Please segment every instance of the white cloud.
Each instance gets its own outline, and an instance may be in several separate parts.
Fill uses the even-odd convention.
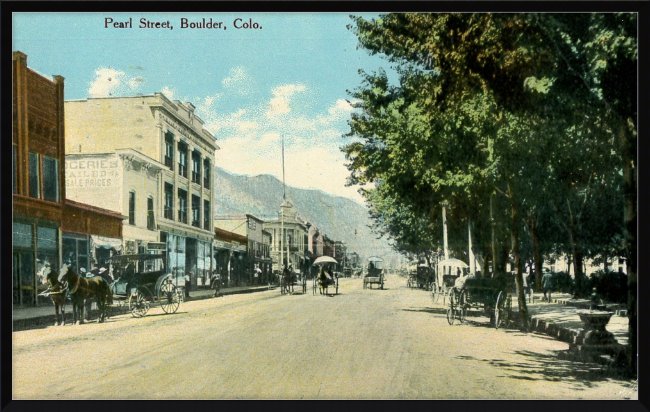
[[[252,90],[252,78],[247,74],[246,69],[242,66],[241,66],[230,69],[228,77],[224,78],[221,83],[225,89],[229,90],[242,95],[249,94]]]
[[[165,86],[161,89],[161,93],[170,100],[175,100],[175,90],[167,86]]]
[[[328,109],[328,113],[332,116],[338,117],[343,116],[347,116],[354,109],[349,101],[344,99],[338,99],[333,106]]]
[[[291,111],[290,106],[291,99],[294,94],[306,91],[306,86],[302,84],[288,84],[286,85],[278,86],[272,90],[273,97],[269,102],[269,107],[266,113],[267,117],[272,118],[281,115],[287,114]]]
[[[131,95],[139,90],[145,81],[141,76],[131,77],[124,72],[116,69],[102,67],[95,70],[95,77],[91,83],[87,93],[91,97],[102,97]]]
[[[270,174],[282,179],[282,141],[284,137],[287,185],[310,190],[316,188],[330,194],[350,198],[363,204],[363,197],[357,193],[358,187],[345,187],[349,172],[345,166],[345,155],[338,149],[343,142],[341,137],[347,127],[341,121],[354,110],[346,99],[337,99],[319,112],[308,115],[302,109],[299,114],[294,109],[307,98],[308,87],[303,83],[283,84],[271,89],[272,99],[263,101],[253,101],[228,112],[223,111],[224,102],[229,102],[231,97],[236,97],[238,92],[230,87],[242,76],[240,72],[231,71],[231,75],[223,81],[224,88],[217,93],[194,99],[197,103],[197,112],[205,122],[204,126],[217,137],[220,148],[216,153],[216,165],[234,173],[246,175]]]

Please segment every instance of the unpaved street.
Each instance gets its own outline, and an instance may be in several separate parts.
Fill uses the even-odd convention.
[[[514,330],[496,330],[487,326],[487,318],[470,318],[469,324],[449,326],[442,305],[432,305],[427,292],[407,288],[404,278],[392,276],[387,279],[386,290],[363,290],[360,279],[341,279],[340,294],[332,297],[312,296],[310,281],[307,295],[282,296],[278,290],[182,303],[176,315],[166,315],[155,306],[145,318],[135,319],[130,314],[110,318],[107,323],[30,330],[13,333],[13,399],[287,399],[614,399],[637,398],[636,389],[631,382],[605,377],[597,366],[571,361],[560,355],[569,345],[544,336],[524,334]]]

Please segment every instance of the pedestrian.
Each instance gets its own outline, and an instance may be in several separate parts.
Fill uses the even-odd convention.
[[[543,276],[541,282],[542,282],[543,292],[543,298],[544,300],[548,300],[549,304],[551,301],[551,293],[553,285],[553,281],[551,272],[550,271],[546,271]],[[548,296],[547,298],[547,294],[548,292]]]
[[[217,297],[222,296],[221,289],[221,280],[220,276],[218,272],[214,272],[216,273],[212,276],[212,287],[214,291],[213,297]]]
[[[186,273],[185,278],[185,288],[184,286],[185,292],[185,297],[188,298],[190,297],[189,293],[191,282],[191,278],[190,273]]]

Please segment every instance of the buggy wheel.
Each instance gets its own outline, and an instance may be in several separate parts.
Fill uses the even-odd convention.
[[[453,297],[453,289],[449,289],[447,296],[448,305],[447,310],[447,314],[446,312],[448,323],[451,325],[453,325],[455,318],[455,303]]]
[[[438,302],[439,296],[439,292],[438,287],[436,282],[435,281],[432,285],[432,290],[431,294],[432,300],[434,304]]]
[[[179,295],[175,286],[170,282],[163,282],[160,289],[158,293],[158,298],[162,308],[165,313],[175,313],[179,307],[180,303]]]
[[[503,325],[506,326],[506,320],[505,318],[506,314],[506,307],[507,293],[504,291],[500,291],[498,295],[494,311],[494,325],[497,329]]]
[[[138,318],[145,316],[148,311],[149,307],[149,303],[145,300],[144,295],[139,291],[137,291],[129,297],[129,308],[133,316]]]
[[[467,294],[466,290],[463,290],[460,295],[457,306],[458,306],[457,315],[460,323],[464,323],[464,322],[466,318],[468,303],[467,305]]]

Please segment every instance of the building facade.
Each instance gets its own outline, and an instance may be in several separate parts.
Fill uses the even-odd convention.
[[[65,162],[64,77],[56,76],[51,80],[27,67],[27,55],[16,50],[13,54],[13,122],[12,144],[13,234],[12,238],[13,288],[13,304],[21,305],[51,304],[50,299],[38,296],[39,292],[47,288],[44,277],[46,267],[57,270],[66,258],[74,257],[75,265],[89,267],[92,262],[89,256],[88,242],[90,236],[102,236],[115,242],[121,240],[122,216],[99,207],[94,208],[86,205],[66,200],[64,166]],[[74,255],[70,255],[72,244],[74,238]]]
[[[265,227],[271,234],[271,256],[274,271],[280,271],[285,266],[291,266],[296,270],[305,270],[306,258],[308,251],[308,226],[300,217],[289,200],[285,200],[281,206],[280,217],[276,219],[266,221]]]
[[[127,207],[129,211],[129,237],[135,237],[135,243],[125,243],[125,253],[149,250],[149,243],[166,255],[167,269],[179,278],[189,275],[192,288],[208,285],[213,263],[211,257],[214,236],[212,215],[214,194],[212,189],[215,152],[218,148],[215,137],[203,128],[203,121],[196,115],[192,104],[168,100],[161,92],[153,95],[116,98],[93,98],[66,102],[66,148],[68,155],[116,153],[140,175],[142,187],[136,182],[126,184],[129,194],[121,198],[122,208]],[[146,226],[140,226],[138,216],[144,212]],[[153,223],[149,219],[151,202],[153,205]],[[132,225],[131,215],[136,218]]]
[[[247,240],[246,236],[219,228],[215,226],[215,239],[213,252],[214,260],[214,269],[221,279],[222,283],[225,287],[232,287],[245,285],[247,272]]]
[[[246,260],[244,265],[246,272],[243,279],[241,281],[249,285],[255,285],[263,283],[262,274],[267,273],[271,265],[270,250],[269,246],[263,242],[264,221],[258,217],[250,214],[230,214],[215,216],[215,227],[245,236],[247,239],[247,249]]]

